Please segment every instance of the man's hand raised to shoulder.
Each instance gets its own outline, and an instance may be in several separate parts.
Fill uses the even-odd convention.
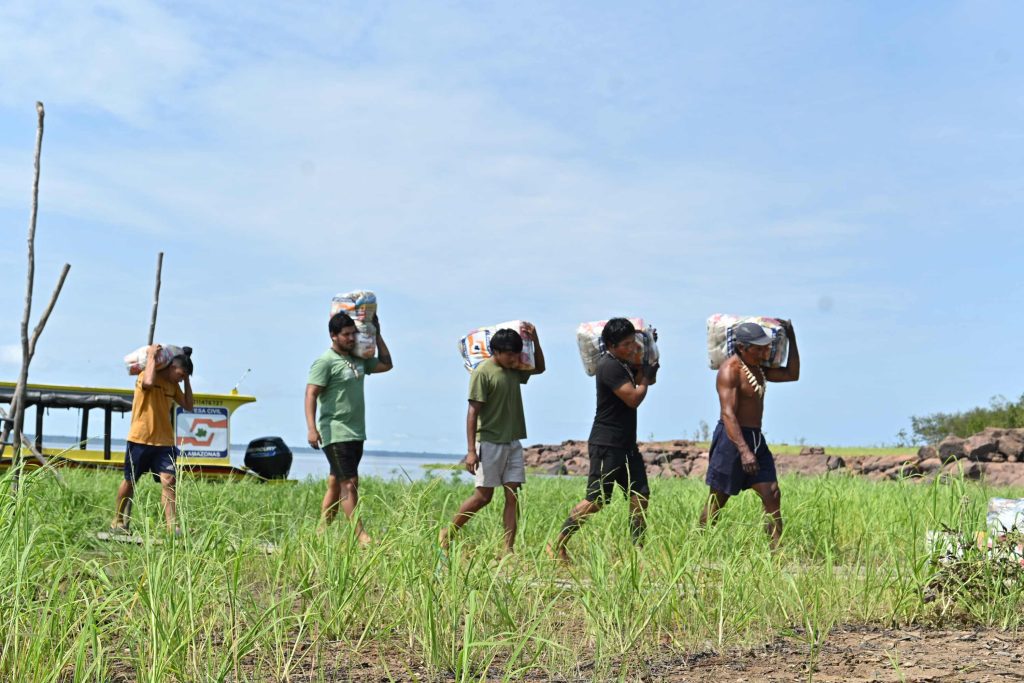
[[[767,368],[764,370],[765,380],[775,382],[793,382],[798,380],[800,375],[800,358],[794,328],[791,320],[786,319],[781,321],[785,333],[789,344],[789,351],[786,366],[779,368]]]
[[[143,371],[142,382],[142,386],[147,389],[154,385],[157,371],[157,356],[162,348],[161,344],[152,344],[147,349],[147,360],[146,365]]]
[[[535,366],[531,373],[535,375],[544,373],[546,369],[546,364],[543,351],[540,343],[536,328],[532,323],[527,322],[523,322],[520,331],[529,340],[533,341],[534,345]]]
[[[393,369],[393,361],[389,350],[382,336],[381,331],[379,318],[375,313],[373,323],[377,330],[377,355],[378,363],[371,372],[375,374],[387,372]]]

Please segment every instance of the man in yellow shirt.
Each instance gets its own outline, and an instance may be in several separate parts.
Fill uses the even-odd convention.
[[[184,346],[184,354],[175,356],[164,368],[157,368],[156,356],[161,347],[153,344],[148,348],[146,365],[136,384],[133,398],[131,426],[128,434],[124,470],[124,478],[118,490],[114,518],[111,524],[112,531],[127,533],[134,485],[139,476],[148,472],[159,478],[162,488],[161,498],[168,530],[176,533],[175,450],[175,433],[172,416],[173,404],[177,403],[186,411],[193,411],[193,395],[189,377],[192,373],[191,349]],[[184,381],[184,393],[178,384]]]

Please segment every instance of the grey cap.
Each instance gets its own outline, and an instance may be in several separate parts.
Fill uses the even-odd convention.
[[[765,332],[761,325],[753,322],[745,322],[734,327],[733,332],[736,342],[747,345],[764,346],[772,344],[772,337]]]

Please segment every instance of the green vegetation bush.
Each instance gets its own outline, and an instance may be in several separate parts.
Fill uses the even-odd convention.
[[[917,438],[927,443],[936,443],[950,434],[965,438],[988,427],[1005,428],[1024,428],[1024,395],[1016,402],[1012,402],[1001,396],[993,397],[988,407],[978,407],[967,411],[952,413],[939,413],[911,418],[913,432]]]

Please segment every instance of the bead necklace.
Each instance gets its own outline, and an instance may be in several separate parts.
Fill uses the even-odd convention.
[[[338,357],[352,372],[357,381],[360,377],[360,371],[352,361],[346,356],[335,351],[335,352]]]
[[[737,356],[748,382],[753,388],[756,394],[758,394],[763,400],[766,390],[766,380],[764,379],[763,371],[759,370],[762,376],[761,380],[758,379],[743,360]]]

